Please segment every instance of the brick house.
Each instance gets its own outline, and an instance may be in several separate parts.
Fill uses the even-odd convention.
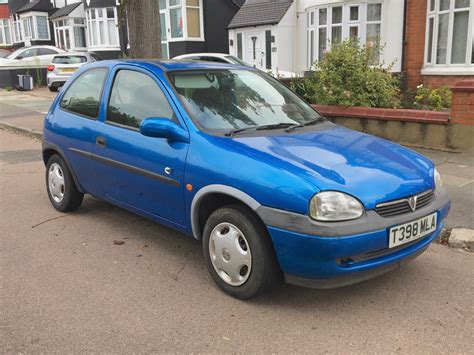
[[[430,86],[453,85],[462,79],[474,76],[474,0],[247,0],[229,24],[229,52],[259,69],[293,73],[302,76],[332,45],[348,38],[357,38],[361,44],[379,42],[385,45],[383,52],[379,56],[380,63],[395,63],[392,72],[402,74],[406,87],[413,88],[422,83]]]

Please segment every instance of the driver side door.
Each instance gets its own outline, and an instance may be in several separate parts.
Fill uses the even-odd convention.
[[[184,195],[184,170],[185,160],[188,149],[188,143],[175,142],[162,138],[148,137],[140,134],[139,125],[143,119],[153,117],[167,118],[175,121],[186,129],[184,124],[177,118],[172,101],[160,81],[151,73],[135,67],[117,66],[112,74],[113,81],[103,98],[107,106],[105,113],[96,127],[95,143],[93,147],[93,158],[96,162],[95,173],[105,198],[124,207],[164,222],[168,221],[181,226],[185,224]]]

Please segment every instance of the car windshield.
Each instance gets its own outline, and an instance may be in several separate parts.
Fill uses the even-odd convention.
[[[78,64],[87,62],[87,58],[85,56],[75,55],[66,55],[62,56],[55,56],[53,59],[52,63],[59,64]]]
[[[183,103],[199,126],[205,130],[220,131],[225,131],[272,125],[303,125],[322,118],[318,113],[280,82],[259,71],[235,69],[227,69],[225,70],[215,70],[177,71],[169,73],[170,79]]]
[[[234,64],[244,65],[245,66],[249,66],[249,64],[238,58],[234,56],[230,55],[226,56],[226,59],[230,61]]]

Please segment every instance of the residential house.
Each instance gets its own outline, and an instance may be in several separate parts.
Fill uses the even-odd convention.
[[[12,1],[10,0],[8,3],[10,15],[9,25],[12,36],[12,47],[16,47],[34,45],[50,45],[55,43],[51,35],[51,24],[48,19],[49,15],[53,9],[53,6],[50,0],[20,0]]]
[[[330,50],[333,45],[349,38],[358,39],[361,44],[375,46],[379,44],[383,46],[383,50],[378,57],[379,62],[388,67],[395,73],[402,73],[408,87],[413,88],[422,82],[433,86],[446,85],[453,85],[462,78],[474,75],[473,33],[474,23],[474,0],[361,0],[357,1],[343,0],[247,0],[229,24],[229,52],[260,69],[276,72],[290,72],[300,76],[312,69],[313,63],[321,59],[325,52]]]
[[[165,57],[172,57],[187,53],[204,52],[218,52],[227,53],[229,49],[226,28],[245,0],[159,0],[161,25],[162,45],[162,51]]]
[[[98,52],[103,58],[116,58],[126,53],[128,45],[128,35],[126,25],[119,27],[119,9],[117,0],[8,0],[9,9],[4,10],[3,18],[0,22],[0,40],[4,35],[4,31],[11,31],[11,39],[4,44],[14,47],[32,44],[53,44],[66,50]],[[182,54],[194,52],[227,52],[228,46],[227,25],[245,0],[159,0],[161,25],[161,42],[164,59]],[[7,0],[0,0],[6,4]]]
[[[12,37],[9,19],[10,15],[8,4],[8,0],[0,0],[0,47],[9,47],[12,43]]]

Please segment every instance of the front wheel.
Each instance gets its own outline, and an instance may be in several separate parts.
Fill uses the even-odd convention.
[[[258,219],[247,209],[239,205],[231,205],[219,209],[212,213],[206,223],[203,234],[203,250],[211,276],[215,282],[223,291],[232,296],[241,299],[247,299],[255,296],[274,286],[279,280],[281,274],[270,238],[267,231]]]

